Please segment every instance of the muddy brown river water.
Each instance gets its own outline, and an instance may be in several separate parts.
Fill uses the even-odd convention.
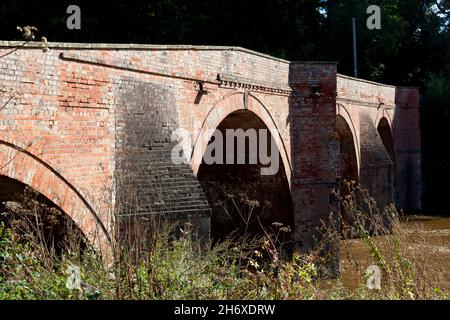
[[[409,248],[412,250],[417,249],[422,249],[422,251],[429,255],[430,263],[440,267],[440,287],[448,296],[450,293],[450,218],[423,216],[410,216],[404,224],[405,231],[411,233]],[[362,269],[371,264],[371,259],[367,249],[361,240],[345,240],[343,244],[343,249],[341,253],[341,280],[343,285],[350,289],[355,289],[361,282],[361,275],[357,273],[355,265],[359,265]]]

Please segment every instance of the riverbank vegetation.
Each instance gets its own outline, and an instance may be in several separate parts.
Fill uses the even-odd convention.
[[[337,214],[330,214],[331,223],[326,221],[322,230],[323,238],[316,250],[304,255],[295,254],[287,259],[281,257],[283,234],[291,232],[289,227],[276,223],[268,227],[264,234],[256,237],[248,236],[237,239],[231,235],[226,241],[212,246],[195,238],[187,227],[174,233],[176,227],[166,224],[150,233],[151,243],[138,241],[122,242],[115,240],[113,257],[109,263],[93,249],[85,245],[80,233],[69,224],[65,225],[65,237],[55,238],[49,231],[49,221],[43,221],[44,206],[30,200],[18,210],[3,212],[0,227],[0,299],[446,299],[448,295],[444,266],[433,258],[433,252],[413,226],[406,227],[403,218],[392,205],[380,212],[367,191],[352,183],[347,183],[345,195],[336,194],[346,218],[344,222]],[[340,244],[342,277],[334,278],[328,276],[323,265],[323,246],[334,239]],[[369,290],[366,285],[369,275],[366,271],[369,265],[377,265],[381,271],[381,289]],[[66,285],[73,275],[68,273],[74,266],[80,269],[80,287]],[[351,248],[356,242],[359,246],[359,253]],[[339,221],[341,228],[329,227]],[[363,263],[356,253],[367,258]],[[339,229],[353,232],[338,232]]]

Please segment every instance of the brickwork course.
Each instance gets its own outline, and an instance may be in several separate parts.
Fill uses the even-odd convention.
[[[414,87],[395,87],[353,78],[337,74],[337,64],[332,62],[290,62],[241,48],[231,47],[50,43],[44,49],[41,43],[2,42],[0,47],[0,177],[32,187],[73,219],[90,241],[105,248],[110,240],[111,212],[118,209],[121,215],[165,214],[170,220],[189,221],[200,228],[202,235],[209,236],[212,211],[207,195],[197,177],[200,167],[199,163],[175,164],[171,161],[171,151],[178,142],[171,139],[174,130],[181,127],[188,130],[194,138],[188,146],[194,152],[205,152],[209,139],[196,140],[198,123],[202,134],[216,128],[231,114],[246,112],[255,115],[275,137],[283,168],[291,200],[294,242],[301,251],[313,247],[316,227],[329,215],[330,189],[340,177],[355,179],[371,190],[381,205],[395,201],[399,207],[408,210],[421,209],[421,148],[419,118],[419,89]],[[4,194],[8,193],[7,184],[2,183]]]

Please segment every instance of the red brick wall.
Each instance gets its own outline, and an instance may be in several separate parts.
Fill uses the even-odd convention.
[[[111,209],[115,207],[118,182],[122,177],[116,175],[123,167],[118,163],[120,155],[127,154],[130,146],[140,153],[140,160],[153,156],[144,150],[154,143],[162,143],[152,138],[151,126],[158,125],[166,136],[175,127],[188,128],[194,136],[194,122],[202,123],[207,118],[209,124],[218,122],[230,112],[244,107],[242,98],[224,99],[231,93],[251,90],[251,97],[247,107],[262,118],[272,130],[279,130],[282,137],[280,147],[284,161],[289,162],[290,144],[288,96],[290,91],[288,83],[289,62],[236,48],[124,46],[116,45],[108,47],[71,44],[50,44],[50,50],[44,52],[37,43],[15,49],[19,43],[2,43],[0,52],[1,101],[5,104],[13,93],[13,98],[0,113],[0,128],[3,141],[14,141],[11,148],[21,146],[29,157],[44,167],[39,170],[61,183],[42,182],[39,178],[26,179],[26,175],[37,176],[28,163],[14,161],[14,165],[23,167],[23,174],[15,175],[4,170],[2,174],[27,182],[59,206],[83,227],[86,234],[95,229],[95,215],[99,218],[107,230]],[[203,81],[208,94],[197,101],[196,80]],[[56,185],[70,189],[73,193],[62,191]],[[207,117],[211,112],[215,113],[215,118]],[[290,164],[285,166],[290,175]],[[137,175],[140,169],[134,167]],[[219,74],[221,81],[216,80]]]
[[[12,48],[2,48],[0,56],[7,55],[0,59],[0,88],[1,92],[0,131],[1,149],[0,174],[16,179],[35,188],[61,208],[75,220],[91,240],[98,239],[105,244],[105,233],[95,228],[96,219],[103,221],[104,228],[108,228],[108,219],[107,214],[111,199],[112,178],[114,167],[114,119],[108,95],[108,75],[106,70],[87,65],[76,65],[60,60],[56,51],[52,51],[45,53],[38,49],[10,52]]]
[[[231,112],[246,108],[260,117],[274,135],[279,134],[278,145],[292,192],[295,214],[297,245],[302,248],[310,248],[318,221],[328,214],[328,189],[337,176],[339,159],[339,144],[336,133],[336,102],[346,108],[356,139],[357,151],[360,140],[360,113],[367,109],[376,124],[383,115],[391,119],[396,116],[392,108],[398,92],[392,87],[357,81],[336,74],[336,65],[332,63],[292,63],[239,48],[214,47],[114,45],[50,44],[50,50],[44,52],[38,43],[15,49],[19,43],[1,42],[0,47],[0,107],[5,104],[0,113],[0,174],[14,178],[32,186],[58,205],[78,223],[87,234],[94,231],[97,217],[108,230],[110,213],[116,205],[119,189],[123,187],[124,159],[141,163],[128,167],[131,183],[139,178],[146,184],[150,181],[163,191],[173,177],[165,175],[164,179],[149,170],[149,166],[171,146],[170,135],[173,128],[187,128],[195,139],[197,126],[204,130],[214,128]],[[201,206],[203,200],[196,181],[189,178],[189,187],[178,191],[184,194],[193,194],[195,203]],[[204,151],[207,141],[192,141],[188,143],[192,150]],[[200,220],[207,230],[208,218],[185,213],[195,220]],[[199,80],[208,94],[199,96],[195,86]],[[144,207],[153,208],[155,200],[150,197]],[[311,95],[315,89],[320,93],[317,99]],[[198,166],[192,163],[192,172],[197,173]],[[380,101],[389,108],[378,108]],[[18,149],[19,156],[13,156]]]

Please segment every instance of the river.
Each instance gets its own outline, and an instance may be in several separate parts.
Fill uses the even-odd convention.
[[[437,273],[440,277],[439,281],[440,287],[449,297],[450,293],[450,218],[425,216],[410,216],[404,224],[405,231],[410,233],[410,243],[408,243],[409,249],[421,249],[422,254],[428,255],[428,258],[433,267],[437,267],[441,270]],[[344,240],[341,252],[341,281],[345,288],[354,289],[361,283],[360,276],[356,269],[362,270],[371,264],[371,259],[366,247],[361,240]]]

